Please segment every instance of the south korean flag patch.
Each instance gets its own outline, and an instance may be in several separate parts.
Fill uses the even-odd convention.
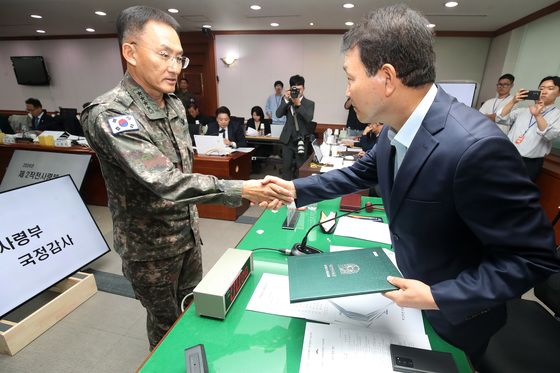
[[[109,118],[108,123],[110,127],[113,134],[115,135],[123,132],[132,131],[138,131],[139,127],[135,119],[132,115],[124,115],[120,116]]]

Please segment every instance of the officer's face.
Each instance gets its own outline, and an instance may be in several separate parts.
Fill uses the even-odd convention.
[[[138,82],[150,95],[168,93],[174,92],[181,67],[179,63],[162,57],[162,53],[168,56],[181,56],[183,52],[177,32],[171,27],[165,24],[152,21],[149,21],[145,26],[143,31],[134,42],[135,51],[134,55],[136,64],[135,69]]]
[[[229,124],[230,120],[230,118],[227,114],[223,113],[219,113],[217,117],[217,121],[220,128],[227,128]]]

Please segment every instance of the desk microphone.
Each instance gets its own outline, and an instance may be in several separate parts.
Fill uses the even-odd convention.
[[[366,206],[355,209],[345,213],[323,221],[321,221],[313,225],[309,228],[301,242],[294,244],[289,254],[291,256],[295,256],[311,254],[317,254],[324,252],[311,246],[307,246],[307,240],[308,236],[313,229],[318,226],[324,223],[339,219],[340,218],[360,211],[365,209],[369,211],[373,210],[373,206],[370,202],[366,202]]]

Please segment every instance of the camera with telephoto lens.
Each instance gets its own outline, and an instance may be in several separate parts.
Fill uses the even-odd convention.
[[[299,97],[300,91],[297,87],[298,86],[292,86],[290,89],[290,97],[293,99],[295,99]]]
[[[299,137],[297,143],[297,150],[298,154],[304,154],[305,150],[304,141],[302,137]]]

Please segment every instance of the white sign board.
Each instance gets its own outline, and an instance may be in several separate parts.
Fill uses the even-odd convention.
[[[441,88],[450,95],[455,97],[459,101],[470,107],[474,104],[477,85],[477,83],[470,81],[450,81],[448,82],[437,82],[436,85]]]
[[[91,154],[74,154],[50,152],[15,150],[0,186],[0,192],[12,189],[69,174],[72,178],[77,186],[80,188],[91,157]]]
[[[110,250],[102,235],[69,176],[59,178],[0,193],[0,292],[0,317],[94,260]]]

